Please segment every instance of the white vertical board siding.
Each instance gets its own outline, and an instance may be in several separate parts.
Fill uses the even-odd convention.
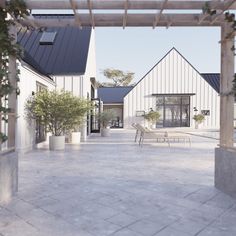
[[[18,85],[20,89],[20,94],[17,98],[17,112],[16,137],[16,147],[17,151],[22,152],[31,151],[35,144],[35,126],[33,122],[28,122],[26,117],[25,110],[25,105],[26,101],[32,94],[32,92],[36,92],[36,84],[37,82],[47,87],[48,90],[52,90],[55,89],[55,83],[50,79],[37,73],[30,69],[27,65],[22,65],[24,66],[20,66],[20,81]]]
[[[204,122],[201,127],[204,128],[219,128],[219,98],[218,94],[202,77],[199,73],[177,50],[173,48],[156,66],[152,68],[134,88],[128,93],[124,99],[124,127],[131,127],[131,124],[137,122],[142,123],[144,122],[143,118],[137,117],[135,115],[137,111],[143,110],[148,112],[149,108],[156,108],[155,102],[156,98],[151,95],[154,94],[190,94],[192,93],[196,95],[190,96],[190,126],[194,128],[194,123],[192,118],[194,114],[193,107],[197,108],[199,112],[202,110],[210,110],[210,116],[206,116]]]

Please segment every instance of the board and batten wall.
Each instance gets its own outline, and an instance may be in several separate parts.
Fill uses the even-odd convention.
[[[143,117],[136,117],[136,111],[143,111],[148,112],[150,108],[156,109],[156,97],[151,94],[196,94],[190,97],[190,127],[194,127],[195,124],[192,118],[196,113],[192,110],[195,106],[198,110],[198,114],[201,110],[210,110],[210,116],[206,116],[204,122],[201,126],[201,128],[219,128],[220,100],[218,93],[209,85],[195,68],[174,48],[173,48],[150,70],[124,98],[124,128],[130,128],[133,123],[139,123],[145,125],[147,125]]]

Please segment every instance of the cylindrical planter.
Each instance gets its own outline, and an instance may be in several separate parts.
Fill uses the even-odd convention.
[[[72,144],[79,144],[81,140],[81,132],[72,132],[71,141]]]
[[[6,152],[6,153],[1,152],[0,157],[0,204],[6,204],[10,202],[13,195],[15,195],[18,189],[18,154],[15,152],[10,153]]]
[[[49,139],[49,149],[52,150],[64,150],[65,146],[65,136],[50,136]]]
[[[110,136],[110,128],[102,128],[101,131],[101,135],[102,137],[106,137]]]

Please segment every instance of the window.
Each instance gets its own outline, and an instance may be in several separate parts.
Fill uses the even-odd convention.
[[[156,110],[160,112],[161,116],[161,118],[158,123],[157,125],[165,127],[189,127],[190,125],[190,96],[184,95],[164,95],[160,96],[157,96],[156,101]]]
[[[43,32],[39,42],[41,46],[42,45],[53,45],[54,42],[56,37],[57,32]]]

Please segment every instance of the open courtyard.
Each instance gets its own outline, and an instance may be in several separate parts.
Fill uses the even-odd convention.
[[[103,138],[95,134],[89,138],[87,142],[76,145],[68,144],[65,151],[49,151],[47,147],[38,149],[21,156],[19,160],[19,192],[10,204],[0,206],[0,236],[109,236],[163,236],[212,235],[217,236],[236,235],[236,200],[222,193],[214,187],[214,150],[219,140],[192,135],[192,143],[191,147],[186,143],[171,143],[170,147],[165,143],[158,143],[145,141],[143,147],[134,142],[134,130],[112,130],[111,137]]]

